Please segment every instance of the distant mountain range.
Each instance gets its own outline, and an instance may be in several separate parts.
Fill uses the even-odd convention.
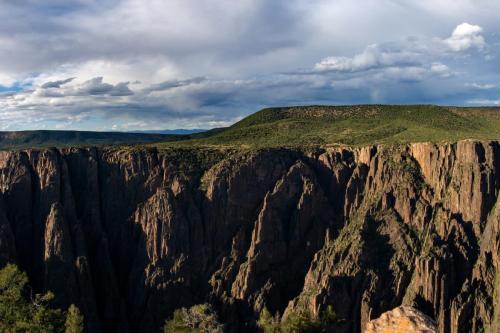
[[[92,146],[97,146],[144,143],[162,142],[181,139],[183,136],[170,134],[152,133],[136,133],[114,132],[73,131],[32,130],[31,131],[0,132],[0,149],[13,149],[55,147]]]

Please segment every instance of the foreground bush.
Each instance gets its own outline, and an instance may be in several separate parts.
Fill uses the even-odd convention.
[[[165,333],[172,333],[176,332],[183,333],[222,333],[224,329],[224,326],[218,322],[217,316],[212,306],[208,304],[193,305],[190,309],[184,308],[175,310],[172,318],[165,323],[164,330]]]
[[[83,333],[84,331],[84,319],[78,308],[78,307],[72,304],[68,309],[68,310],[65,323],[65,333]]]
[[[29,332],[37,333],[44,332],[64,332],[66,327],[66,332],[79,333],[83,332],[83,317],[76,306],[72,305],[69,309],[67,319],[61,310],[48,308],[48,303],[54,298],[53,294],[49,292],[45,294],[37,294],[33,295],[28,283],[28,278],[26,274],[18,269],[15,265],[9,264],[0,270],[0,333]],[[65,318],[67,323],[65,326]],[[68,324],[70,328],[68,331]]]
[[[262,329],[264,333],[309,333],[326,332],[327,328],[333,324],[339,322],[336,314],[331,306],[329,306],[323,311],[322,311],[318,317],[314,317],[309,311],[302,311],[289,313],[286,317],[280,320],[279,316],[272,316],[269,311],[265,308],[262,311],[257,325]]]

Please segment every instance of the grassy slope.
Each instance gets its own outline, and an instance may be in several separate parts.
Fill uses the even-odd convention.
[[[163,146],[238,146],[260,147],[330,145],[340,144],[355,145],[366,145],[378,143],[387,144],[426,141],[440,142],[447,141],[456,141],[462,139],[500,139],[500,108],[467,108],[443,107],[428,105],[394,106],[390,105],[364,105],[360,106],[316,106],[264,109],[223,130],[192,135],[191,139],[159,144]]]
[[[120,145],[125,146],[144,144],[161,148],[176,147],[186,148],[195,147],[225,147],[240,148],[325,146],[342,144],[351,145],[367,145],[379,143],[388,144],[427,141],[439,142],[466,139],[500,139],[500,108],[471,108],[443,107],[428,105],[410,105],[404,106],[382,105],[361,105],[359,106],[313,106],[272,108],[264,109],[249,116],[230,127],[196,134],[179,136],[154,134],[105,132],[53,131],[0,132],[0,149],[13,149],[78,146]]]

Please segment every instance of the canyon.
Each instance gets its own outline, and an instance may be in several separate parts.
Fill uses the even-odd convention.
[[[277,148],[248,149],[224,148],[67,148],[0,152],[0,266],[11,261],[26,271],[35,290],[55,293],[54,306],[64,308],[76,303],[84,315],[89,332],[158,332],[175,309],[202,303],[212,303],[229,332],[253,332],[260,312],[265,308],[272,314],[286,315],[298,311],[307,311],[316,315],[330,305],[341,320],[331,329],[337,332],[364,332],[369,321],[402,305],[418,309],[437,323],[437,332],[500,332],[500,141],[463,140],[453,143],[421,143],[356,147],[343,146],[309,149]]]

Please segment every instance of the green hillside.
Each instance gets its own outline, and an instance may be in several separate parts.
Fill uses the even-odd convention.
[[[264,109],[243,119],[228,128],[192,135],[186,140],[160,144],[160,146],[244,146],[257,147],[331,145],[341,144],[352,145],[365,145],[379,143],[401,143],[427,141],[439,142],[446,141],[456,141],[462,139],[500,139],[500,108],[468,108],[444,107],[429,105],[361,105],[357,106],[313,106],[274,108]]]
[[[381,143],[387,144],[428,141],[439,142],[466,139],[500,139],[500,108],[489,107],[473,108],[445,107],[430,105],[359,105],[355,106],[310,106],[271,108],[264,109],[249,116],[229,127],[216,129],[201,133],[181,135],[174,135],[139,133],[101,132],[67,131],[36,131],[0,132],[0,149],[18,149],[52,147],[118,145],[124,146],[145,145],[159,147],[283,147],[325,146],[342,144],[349,145],[367,145]]]
[[[163,142],[182,138],[182,136],[159,134],[133,133],[111,132],[72,131],[58,131],[36,130],[34,131],[24,131],[0,132],[0,149],[18,149],[33,148],[56,147],[91,146],[112,145],[125,145],[142,143]]]

